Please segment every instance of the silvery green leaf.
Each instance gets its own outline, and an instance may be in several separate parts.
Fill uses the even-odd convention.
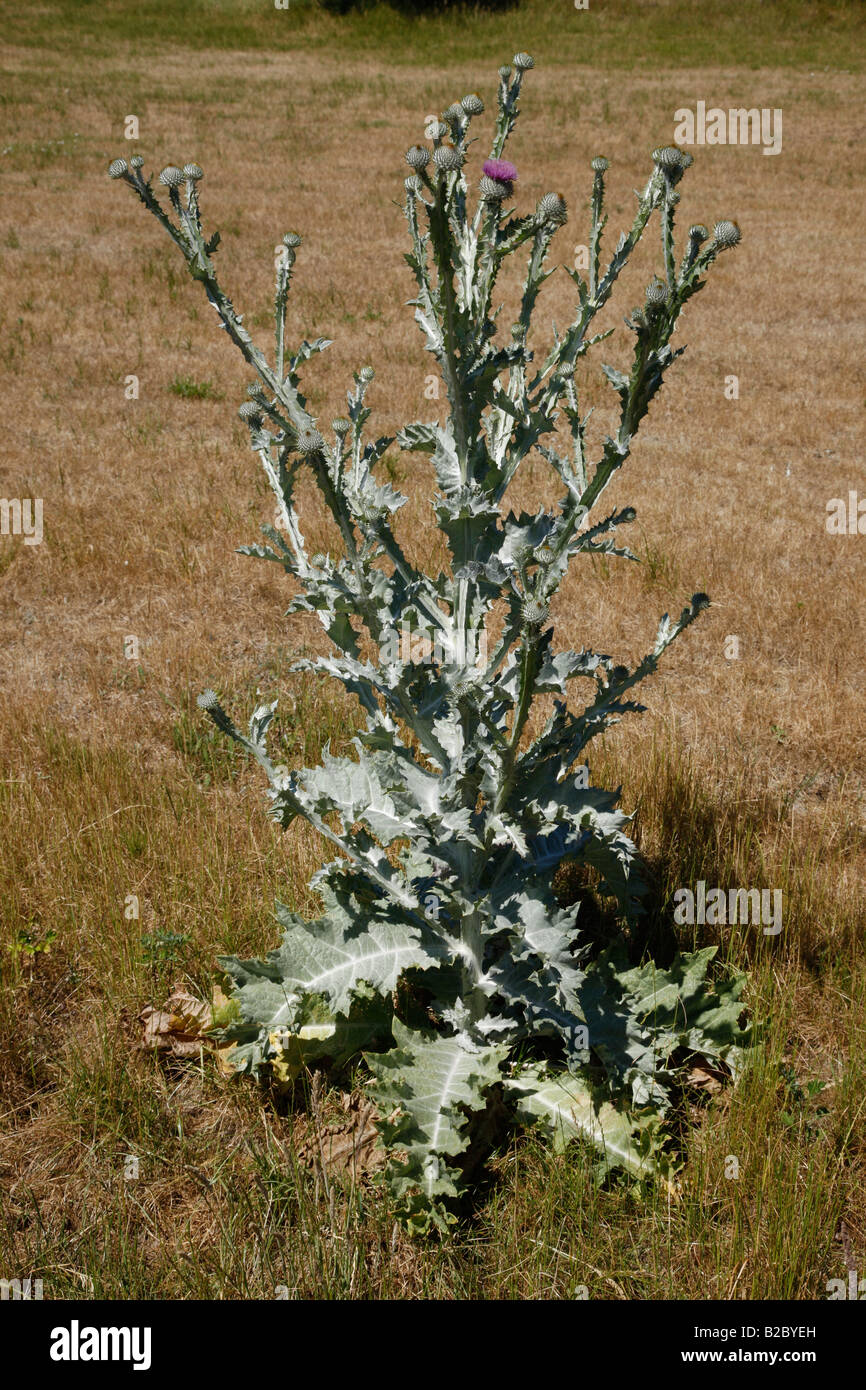
[[[598,1103],[586,1083],[572,1074],[546,1075],[539,1069],[529,1068],[505,1082],[506,1091],[516,1097],[518,1113],[528,1121],[539,1120],[552,1134],[555,1148],[560,1152],[574,1139],[590,1143],[600,1156],[602,1172],[621,1167],[634,1177],[646,1178],[653,1172],[659,1146],[652,1128],[607,1102]]]
[[[410,1030],[394,1020],[395,1050],[365,1056],[374,1078],[373,1092],[381,1116],[398,1109],[396,1120],[379,1119],[377,1127],[389,1150],[405,1153],[405,1161],[391,1163],[388,1179],[409,1228],[420,1233],[433,1225],[447,1226],[450,1213],[443,1209],[443,1199],[457,1197],[460,1189],[459,1171],[448,1161],[463,1152],[469,1141],[466,1112],[484,1109],[486,1089],[501,1079],[499,1068],[508,1053],[507,1044],[478,1047],[465,1033],[449,1037]]]
[[[353,924],[338,909],[311,925],[278,903],[276,913],[285,929],[282,944],[267,958],[279,975],[279,985],[287,997],[317,995],[325,997],[332,1012],[349,1014],[356,992],[365,984],[383,996],[394,990],[403,971],[413,967],[425,968],[436,964],[436,958],[422,945],[420,931],[402,923],[385,919],[369,919],[364,930],[359,929],[360,913]],[[273,1026],[278,1026],[283,1020],[278,1014]]]

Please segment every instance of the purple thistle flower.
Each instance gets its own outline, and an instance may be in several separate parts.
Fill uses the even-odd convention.
[[[483,173],[490,178],[501,183],[510,184],[517,179],[517,171],[515,166],[509,161],[494,158],[485,160],[483,167]]]

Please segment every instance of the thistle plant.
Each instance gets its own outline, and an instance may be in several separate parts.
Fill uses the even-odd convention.
[[[276,904],[283,941],[265,960],[219,959],[232,991],[223,1033],[236,1071],[292,1081],[306,1066],[360,1062],[377,1105],[396,1210],[416,1232],[453,1221],[470,1139],[493,1112],[546,1126],[560,1145],[579,1138],[595,1149],[599,1175],[617,1166],[637,1178],[673,1170],[663,1120],[677,1100],[683,1058],[696,1052],[736,1075],[748,1043],[739,977],[709,981],[713,948],[677,956],[668,969],[629,962],[648,889],[617,793],[592,785],[584,759],[590,742],[624,714],[642,710],[634,690],[709,600],[697,593],[674,620],[665,613],[647,655],[632,668],[594,650],[555,650],[549,608],[574,558],[601,554],[636,560],[619,534],[636,516],[631,506],[600,512],[602,495],[628,458],[639,427],[681,347],[670,347],[680,314],[718,256],[740,240],[735,222],[692,226],[678,254],[673,225],[690,156],[673,147],[658,148],[632,224],[604,263],[606,158],[593,158],[587,274],[569,269],[577,298],[573,321],[540,354],[530,339],[553,238],[569,217],[566,200],[551,191],[529,213],[512,211],[520,175],[504,155],[532,57],[522,53],[500,70],[495,131],[489,159],[475,166],[470,132],[485,103],[474,93],[451,105],[406,156],[405,205],[415,317],[447,391],[446,419],[406,423],[395,437],[367,438],[372,368],[355,372],[345,415],[322,429],[300,393],[301,372],[329,340],[287,344],[287,302],[301,238],[288,233],[276,269],[274,353],[268,361],[219,284],[213,258],[220,238],[202,230],[197,164],[163,169],[168,211],[138,168],[116,159],[108,172],[127,183],[170,235],[256,377],[239,412],[277,501],[280,522],[241,552],[281,566],[293,582],[292,612],[317,614],[331,651],[296,666],[340,681],[361,707],[351,757],[324,751],[321,766],[291,771],[271,760],[267,740],[277,701],[256,707],[243,734],[211,690],[198,699],[217,727],[248,750],[267,774],[272,816],[284,829],[303,817],[335,853],[310,880],[323,908],[316,921]],[[618,427],[592,453],[574,379],[581,359],[610,333],[592,331],[638,241],[656,218],[660,228],[660,270],[625,322],[634,340],[627,366],[601,365],[618,401]],[[436,481],[431,509],[451,556],[446,569],[431,576],[416,566],[397,534],[395,516],[407,499],[376,473],[394,439],[402,450],[429,455]],[[310,472],[340,533],[341,555],[309,554],[294,498],[301,471]],[[533,452],[547,463],[558,501],[532,514],[508,509],[509,488]],[[493,294],[505,260],[524,255],[527,267],[515,321],[503,332]],[[588,891],[563,906],[554,874],[569,864],[608,909],[602,934],[591,926]],[[533,737],[532,708],[540,695],[554,696],[551,715]],[[574,682],[590,692],[581,708],[568,699]]]

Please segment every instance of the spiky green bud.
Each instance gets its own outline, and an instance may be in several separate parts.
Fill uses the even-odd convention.
[[[514,56],[513,63],[515,68],[520,72],[534,68],[535,64],[533,57],[525,52],[519,52]]]
[[[407,151],[405,157],[406,161],[413,169],[422,170],[427,166],[430,158],[430,154],[426,147],[416,144]]]
[[[196,182],[201,180],[204,175],[202,168],[193,161],[184,165],[182,171],[184,178],[191,182]]]
[[[465,113],[470,116],[482,114],[485,108],[482,98],[477,93],[472,93],[465,96],[461,101],[461,105]]]
[[[110,163],[108,170],[109,177],[116,179],[122,177],[128,170],[128,166],[126,160],[122,158],[117,158]]]
[[[184,178],[183,171],[176,166],[168,165],[160,173],[159,178],[160,182],[169,189],[177,187],[184,182]]]

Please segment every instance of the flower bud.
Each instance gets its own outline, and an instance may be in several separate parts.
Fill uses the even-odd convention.
[[[542,626],[549,614],[549,609],[547,605],[539,600],[532,598],[523,600],[521,612],[524,623],[527,627],[536,628]]]
[[[534,60],[528,53],[520,52],[515,55],[513,60],[514,66],[518,71],[522,71],[532,69],[535,65]]]
[[[442,122],[434,122],[426,129],[425,134],[430,138],[436,140],[440,140],[449,134],[449,127]]]
[[[193,162],[184,165],[182,172],[185,179],[192,182],[197,182],[203,178],[203,171],[200,166]]]
[[[335,434],[342,438],[352,429],[351,421],[342,417],[338,417],[332,421],[332,428]]]
[[[546,193],[537,205],[537,215],[540,221],[561,225],[567,221],[567,205],[564,198],[560,194],[554,193]]]
[[[669,295],[669,289],[666,283],[657,277],[646,287],[646,302],[647,308],[653,308],[660,307],[668,301]]]
[[[306,428],[299,431],[297,447],[298,452],[306,456],[320,454],[324,446],[324,440],[321,434],[315,428]]]
[[[703,224],[695,224],[689,228],[689,234],[690,239],[699,245],[708,239],[709,235],[708,229]]]
[[[610,163],[608,159],[601,156],[597,156],[591,160],[591,169],[597,174],[603,174],[610,167]]]
[[[464,112],[462,105],[459,103],[452,103],[443,114],[443,119],[447,121],[453,120],[458,118],[462,119]]]
[[[159,175],[159,179],[162,184],[170,189],[179,186],[184,180],[184,176],[182,170],[176,166],[165,166]]]
[[[286,234],[283,238],[283,245],[289,247],[293,250],[301,244],[301,239],[296,232],[286,232]]]
[[[433,162],[440,170],[449,171],[460,169],[464,161],[464,154],[450,142],[443,142],[433,151]]]
[[[137,169],[141,168],[144,162],[143,157],[139,155],[134,155],[130,161],[130,168]]]
[[[713,236],[713,243],[721,249],[735,247],[741,239],[741,231],[736,223],[728,220],[722,220],[715,225]]]
[[[367,365],[360,369],[359,376],[360,380],[365,383],[368,383],[373,380],[375,374],[373,368]]]
[[[511,74],[511,70],[510,66],[505,65],[498,68],[498,74],[502,79],[507,80]]]
[[[424,169],[428,163],[430,157],[429,152],[424,146],[418,145],[413,145],[407,152],[405,157],[407,162],[413,169],[420,170]]]
[[[404,187],[407,192],[419,197],[423,196],[424,188],[424,183],[417,174],[413,174],[404,179]]]
[[[122,177],[128,170],[128,166],[126,160],[121,157],[112,161],[109,166],[108,171],[109,177],[116,179]]]
[[[253,400],[242,402],[237,414],[244,422],[252,427],[260,426],[262,422],[261,412],[259,407]]]
[[[462,100],[461,104],[463,111],[470,116],[481,114],[485,109],[483,101],[479,95],[475,93],[467,94]]]

